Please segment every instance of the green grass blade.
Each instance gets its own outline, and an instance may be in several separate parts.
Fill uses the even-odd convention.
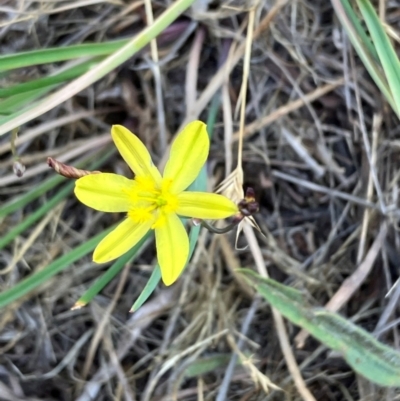
[[[161,272],[158,264],[157,264],[154,269],[149,279],[141,293],[130,309],[131,314],[132,313],[136,311],[144,304],[154,291],[161,279]]]
[[[75,305],[78,307],[82,307],[86,305],[108,284],[124,267],[128,263],[135,258],[136,255],[150,236],[150,230],[135,246],[111,265],[109,269],[92,284],[89,288],[78,300]]]
[[[14,95],[0,101],[0,114],[8,116],[0,118],[0,124],[4,124],[5,122],[9,121],[19,115],[23,111],[27,111],[33,108],[37,103],[33,103],[38,99],[52,90],[56,85],[48,86],[44,88],[38,89],[23,93]]]
[[[353,27],[356,34],[361,42],[365,47],[368,53],[377,61],[379,61],[378,53],[377,53],[375,48],[370,38],[366,33],[362,25],[360,20],[355,12],[351,6],[348,0],[341,0],[342,5],[347,17],[350,21]]]
[[[368,0],[357,0],[361,12],[364,18],[384,71],[387,79],[396,108],[394,110],[400,118],[400,62],[388,36],[385,31],[379,18],[371,4]]]
[[[57,174],[55,174],[41,184],[19,198],[15,200],[14,198],[0,209],[0,220],[9,214],[21,209],[29,203],[36,199],[60,183],[67,180],[65,178]],[[98,168],[112,156],[116,151],[114,148],[105,152],[102,151],[79,162],[74,165],[78,168],[83,168],[90,163],[88,169],[93,170]]]
[[[8,203],[1,207],[0,212],[0,220],[10,214],[17,210],[21,210],[22,208],[60,183],[66,180],[63,176],[55,175],[43,182],[39,185],[17,199],[11,199]]]
[[[73,250],[52,262],[42,270],[31,275],[21,281],[13,287],[0,293],[0,308],[5,306],[18,299],[28,294],[33,290],[49,280],[52,277],[58,273],[71,266],[71,264],[75,262],[92,251],[103,238],[115,227],[112,227],[95,236]]]
[[[86,72],[92,67],[98,63],[92,60],[73,67],[57,74],[51,76],[40,78],[23,83],[11,86],[7,88],[0,88],[0,97],[3,98],[9,96],[21,94],[27,92],[34,90],[40,89],[51,86],[52,88],[56,85],[77,77],[82,74]]]
[[[241,272],[257,291],[263,297],[284,316],[293,323],[303,328],[328,347],[341,353],[349,365],[357,372],[373,382],[383,386],[400,386],[400,353],[389,347],[379,342],[370,334],[339,315],[325,310],[321,308],[317,309],[309,305],[305,297],[301,297],[301,293],[270,279],[263,278],[252,270],[242,269]]]
[[[75,183],[69,183],[61,188],[57,193],[57,194],[47,201],[41,207],[31,214],[25,217],[24,220],[8,232],[0,239],[0,249],[4,248],[7,245],[17,236],[28,228],[45,215],[53,208],[63,200],[71,193]]]
[[[159,265],[157,264],[154,269],[145,287],[137,299],[132,306],[130,310],[132,313],[136,311],[144,304],[154,291],[161,279],[161,273]],[[188,261],[190,261],[197,243],[198,238],[200,231],[201,226],[192,226],[190,231],[189,238],[189,252]]]
[[[215,371],[228,365],[233,354],[220,354],[199,358],[193,362],[189,364],[185,371],[185,378],[195,378]],[[241,365],[241,361],[238,359],[236,363],[237,366]],[[246,356],[251,357],[250,354]]]
[[[0,72],[25,67],[69,60],[85,57],[107,56],[119,49],[127,43],[128,43],[129,39],[122,39],[101,43],[87,43],[69,46],[65,47],[49,48],[41,50],[36,50],[7,55],[0,56]]]
[[[376,51],[370,52],[370,41],[365,34],[360,38],[358,31],[361,25],[359,21],[356,28],[353,24],[353,21],[358,20],[356,15],[347,0],[330,0],[341,23],[344,27],[352,44],[363,63],[365,67],[380,90],[390,104],[393,109],[396,110],[396,105],[386,79],[380,69],[379,63],[376,59]],[[342,4],[347,4],[345,9]]]
[[[0,127],[0,136],[3,135],[16,128],[54,108],[89,86],[103,77],[126,61],[145,46],[165,29],[181,15],[195,0],[176,0],[156,19],[152,25],[145,28],[125,45],[121,48],[84,74],[71,82],[61,89],[48,96],[32,108],[23,112],[14,118],[4,123]]]

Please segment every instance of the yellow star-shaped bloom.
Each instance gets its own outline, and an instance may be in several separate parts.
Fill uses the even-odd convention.
[[[206,219],[221,219],[234,215],[239,211],[237,205],[224,196],[211,193],[185,191],[198,175],[207,158],[209,151],[209,140],[205,124],[199,121],[195,121],[187,125],[172,144],[170,155],[162,176],[152,162],[150,154],[140,139],[123,126],[117,125],[113,126],[111,132],[113,140],[121,155],[135,174],[134,179],[110,173],[91,174],[78,179],[75,188],[75,194],[82,203],[97,210],[105,212],[127,212],[127,217],[99,243],[94,252],[93,259],[96,263],[104,263],[115,259],[127,252],[152,228],[155,232],[157,258],[160,266],[162,279],[166,285],[170,285],[176,281],[186,265],[189,253],[189,240],[185,227],[178,216]]]

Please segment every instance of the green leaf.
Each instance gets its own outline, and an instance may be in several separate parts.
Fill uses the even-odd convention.
[[[154,269],[145,287],[137,299],[132,306],[130,310],[132,313],[136,311],[144,304],[154,291],[161,279],[161,273],[159,265],[157,264]],[[195,246],[197,242],[200,231],[201,226],[192,226],[189,236],[189,252],[188,261],[190,260],[194,251]]]
[[[241,269],[241,271],[250,283],[257,291],[261,295],[284,316],[293,323],[303,328],[328,347],[340,352],[349,365],[357,372],[373,382],[383,386],[400,386],[400,353],[389,347],[379,342],[369,333],[337,314],[320,308],[313,308],[304,297],[300,298],[300,293],[289,288],[284,289],[281,284],[269,279],[264,278],[252,271]]]

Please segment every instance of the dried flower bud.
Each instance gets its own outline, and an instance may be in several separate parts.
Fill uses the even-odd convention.
[[[70,178],[77,179],[90,174],[97,174],[101,172],[99,171],[90,171],[86,170],[78,169],[72,166],[67,165],[56,160],[50,157],[48,157],[47,161],[48,165],[52,168],[59,174],[67,178]]]
[[[248,189],[247,187],[245,198],[239,202],[238,206],[241,214],[246,217],[252,216],[254,214],[259,211],[259,205],[257,201],[255,199],[255,193],[253,188],[249,187]]]
[[[15,160],[13,164],[13,170],[14,174],[18,177],[22,177],[24,173],[26,170],[26,166],[19,160]]]

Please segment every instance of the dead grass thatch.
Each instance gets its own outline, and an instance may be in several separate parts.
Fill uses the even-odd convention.
[[[237,244],[243,251],[234,251],[234,234],[221,237],[202,232],[195,254],[183,277],[171,288],[160,287],[143,307],[130,316],[128,310],[145,285],[155,259],[150,246],[86,308],[70,311],[71,306],[105,268],[92,263],[89,255],[50,281],[47,285],[0,312],[0,400],[190,400],[393,400],[400,392],[379,389],[354,374],[342,360],[293,325],[278,319],[233,270],[237,267],[252,267],[307,293],[319,305],[329,305],[396,347],[400,338],[394,322],[400,287],[384,298],[398,276],[398,243],[397,216],[399,155],[398,122],[353,51],[328,1],[256,2],[244,116],[243,171],[244,185],[254,187],[262,208],[256,218],[265,236],[258,235],[247,225]],[[141,136],[159,164],[177,127],[198,116],[206,120],[209,102],[217,93],[221,100],[209,163],[210,183],[219,183],[236,166],[240,124],[240,97],[250,4],[216,1],[207,9],[192,9],[161,36],[156,50],[148,48],[98,83],[21,129],[16,151],[28,168],[22,179],[13,175],[10,138],[0,140],[0,202],[16,198],[52,174],[44,163],[49,155],[72,163],[93,150],[110,145],[109,128],[112,123],[122,123]],[[134,34],[146,25],[144,2],[104,1],[90,2],[8,1],[1,5],[0,39],[4,53],[118,38]],[[72,196],[0,253],[0,285],[7,288],[117,220],[120,216],[99,214],[82,206]],[[44,197],[0,223],[0,236],[46,201]],[[51,73],[53,65],[17,70],[8,79],[16,82]],[[113,157],[101,170],[130,174],[118,156]],[[399,21],[395,5],[387,8],[386,20],[396,29]],[[153,14],[158,15],[170,2],[153,2]],[[241,355],[242,364],[235,364],[234,353]]]

